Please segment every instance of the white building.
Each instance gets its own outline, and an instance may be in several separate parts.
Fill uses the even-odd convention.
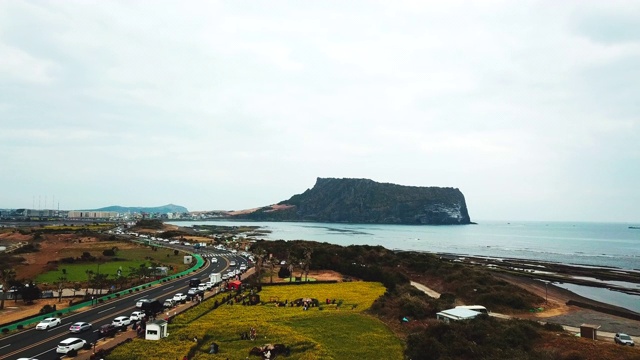
[[[452,309],[444,310],[436,314],[436,318],[445,322],[455,321],[466,320],[472,319],[476,317],[481,314],[479,312],[464,308],[454,308]]]
[[[154,320],[156,321],[151,321],[146,324],[146,328],[145,337],[146,340],[159,340],[163,338],[168,336],[167,328],[168,330],[168,325],[167,321],[163,320]]]

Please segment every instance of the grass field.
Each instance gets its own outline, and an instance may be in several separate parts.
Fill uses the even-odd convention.
[[[122,260],[112,262],[111,257],[101,255],[103,250],[115,247],[122,246],[122,243],[114,242],[102,242],[89,244],[77,244],[73,248],[69,248],[59,252],[59,258],[71,257],[76,258],[81,256],[83,252],[88,252],[92,255],[103,260],[92,262],[86,262],[69,264],[65,263],[59,263],[56,270],[49,271],[43,274],[38,275],[36,279],[36,283],[46,283],[51,284],[56,282],[63,274],[62,269],[66,270],[68,282],[87,282],[87,270],[91,270],[95,273],[108,274],[111,280],[116,276],[118,270],[122,268],[122,275],[127,276],[130,271],[130,267],[139,268],[142,263],[149,267],[153,261],[163,266],[173,266],[177,272],[187,269],[188,265],[183,265],[183,252],[176,256],[171,249],[158,248],[157,251],[153,251],[148,247],[139,247],[125,248],[118,250],[115,257]]]
[[[291,348],[291,354],[287,359],[297,360],[320,359],[403,359],[403,343],[380,321],[364,312],[386,290],[380,283],[351,282],[347,283],[264,287],[260,295],[263,301],[278,297],[281,301],[308,297],[322,300],[320,307],[313,307],[306,311],[299,307],[277,307],[271,303],[256,306],[224,305],[212,311],[203,311],[202,307],[212,308],[213,300],[208,300],[177,318],[169,327],[170,336],[151,346],[148,341],[138,339],[117,348],[108,356],[110,360],[158,359],[179,360],[190,351],[196,351],[192,359],[246,359],[252,347],[267,344],[282,343]],[[248,331],[252,327],[257,330],[257,341],[241,340],[239,334]],[[207,354],[211,342],[217,342],[221,348],[218,354]],[[334,298],[339,302],[350,306],[322,305],[326,298]],[[201,340],[196,345],[193,340],[194,336]],[[189,321],[181,321],[182,316]]]

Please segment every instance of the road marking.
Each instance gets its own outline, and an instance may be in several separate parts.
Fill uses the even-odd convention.
[[[3,348],[11,346],[11,344],[10,344],[0,347],[0,349],[4,349]]]
[[[169,286],[163,289],[166,289],[164,290],[169,289],[175,287],[172,285],[173,286]]]
[[[109,308],[98,312],[98,314],[111,310],[115,309],[115,305],[114,307]]]
[[[64,324],[61,323],[60,325],[56,326],[52,327],[54,328],[47,329],[47,332],[50,332],[54,330],[57,330],[58,327],[62,327]]]
[[[41,353],[34,356],[33,358],[39,357],[44,354],[46,354],[46,353],[57,349],[58,348],[53,348],[51,349]]]

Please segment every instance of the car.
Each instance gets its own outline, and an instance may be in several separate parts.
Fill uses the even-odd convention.
[[[205,285],[205,286],[207,290],[211,290],[214,286],[214,284],[213,283],[209,281],[210,282],[206,282]]]
[[[144,303],[148,303],[153,301],[152,299],[142,298],[144,299],[139,299],[136,303],[136,307],[141,308],[143,308],[142,307]]]
[[[59,318],[46,318],[42,320],[36,325],[36,330],[46,330],[50,328],[52,328],[61,324],[61,319]]]
[[[229,279],[229,275],[226,273],[224,274],[223,274],[221,278],[223,279],[221,280],[227,280]]]
[[[73,333],[78,333],[93,329],[92,328],[92,324],[87,322],[76,322],[70,326],[69,331]]]
[[[179,302],[184,303],[187,301],[187,295],[182,293],[177,293],[173,296],[173,300],[177,303]]]
[[[247,269],[247,265],[245,264],[241,264],[239,268],[241,271],[246,271]]]
[[[199,285],[198,286],[198,290],[202,291],[206,291],[207,289],[206,285],[204,283]]]
[[[61,354],[68,354],[83,349],[86,345],[86,341],[79,338],[72,337],[64,340],[59,343],[56,349],[56,353]]]
[[[634,346],[634,340],[628,335],[624,333],[616,333],[614,337],[614,339],[615,343],[619,344],[624,345]]]
[[[219,260],[215,257],[211,258],[211,260],[212,263],[217,263],[218,261]]]
[[[142,320],[145,316],[145,313],[142,311],[134,311],[129,317],[131,321],[138,321]]]
[[[235,267],[236,266],[236,262],[235,260],[231,260],[229,263],[230,268],[231,267]]]
[[[105,324],[100,327],[98,331],[100,337],[114,337],[118,331],[118,327],[112,324]]]
[[[280,263],[280,265],[286,265],[286,261],[284,260],[283,259]]]
[[[172,299],[174,298],[169,298],[164,301],[163,306],[165,308],[171,308],[175,306],[176,304],[176,302]]]
[[[125,316],[117,316],[112,322],[113,325],[117,327],[125,327],[131,324],[131,320],[129,317]]]

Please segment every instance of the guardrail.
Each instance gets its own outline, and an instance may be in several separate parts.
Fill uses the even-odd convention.
[[[120,291],[97,297],[95,299],[82,302],[63,309],[58,310],[34,317],[25,320],[0,327],[0,333],[5,334],[10,331],[24,328],[32,324],[40,322],[43,319],[50,317],[60,317],[88,306],[103,303],[108,300],[131,294],[142,289],[158,284],[179,278],[194,272],[204,265],[204,260],[199,254],[195,254],[191,254],[196,260],[196,264],[192,267],[184,271],[157,280]],[[165,247],[167,246],[153,244],[156,246]]]

